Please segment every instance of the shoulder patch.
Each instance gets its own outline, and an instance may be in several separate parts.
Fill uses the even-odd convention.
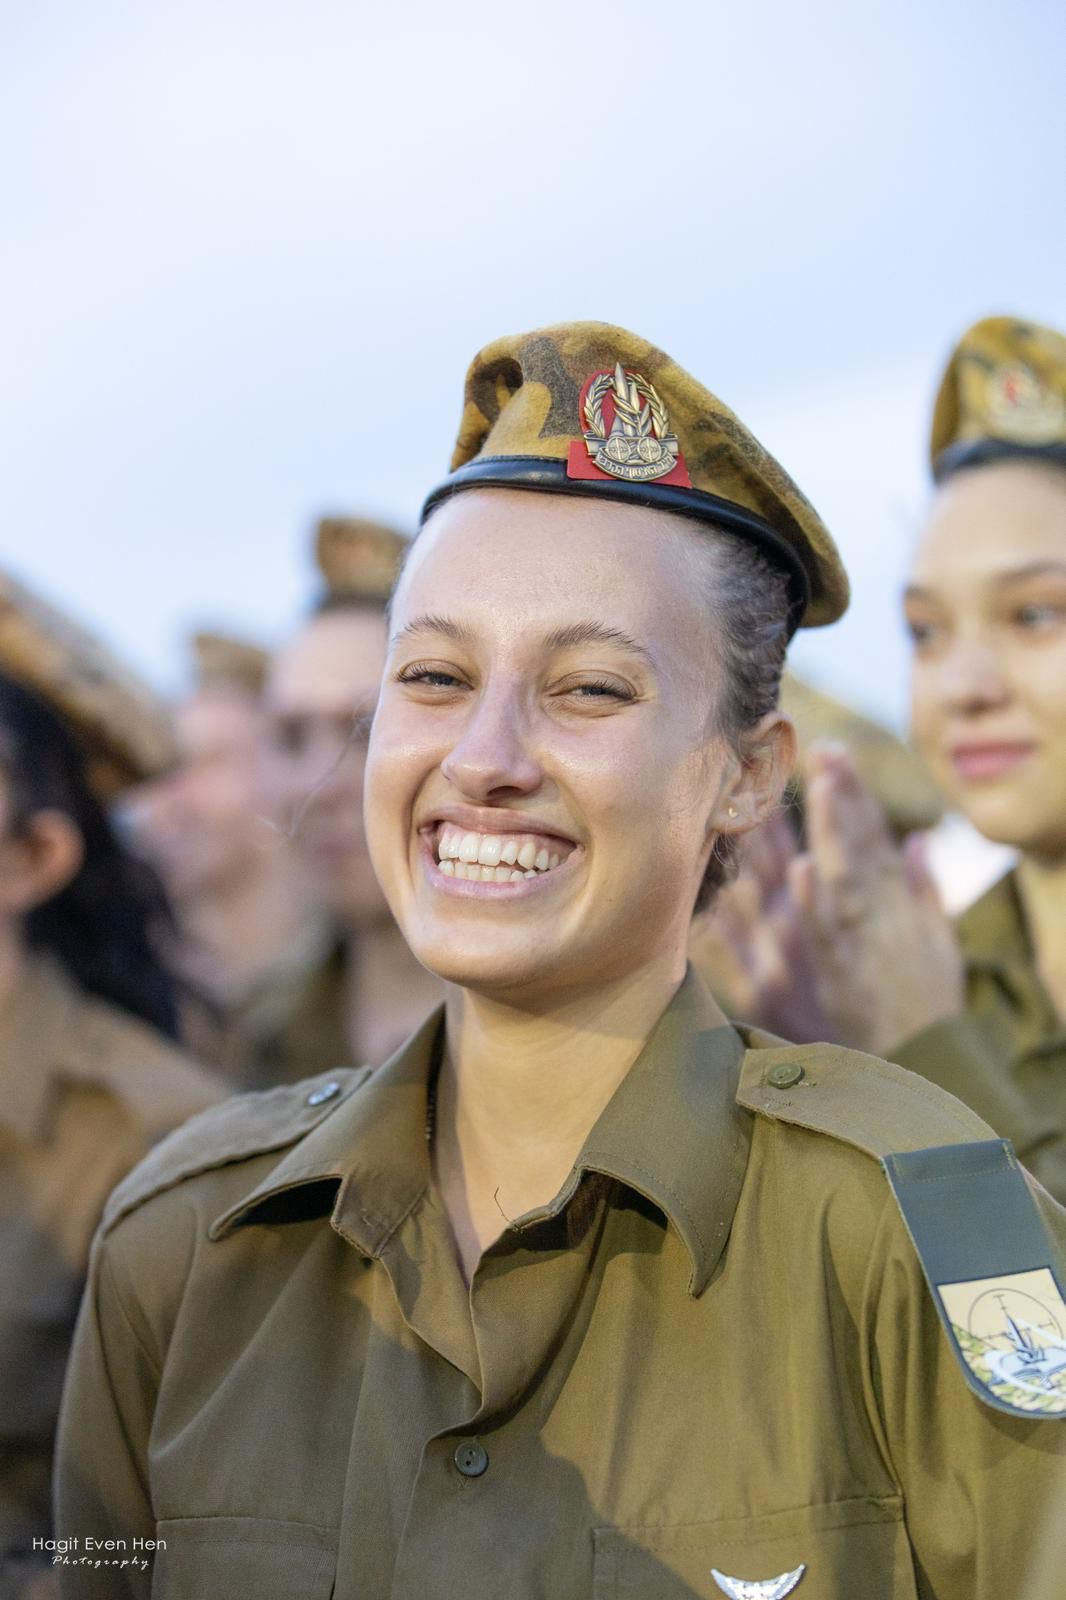
[[[990,1141],[891,1155],[883,1162],[888,1179],[913,1242],[945,1332],[970,1388],[986,1403],[1009,1414],[1028,1418],[1066,1418],[1066,1306],[1050,1237],[1008,1140]]]
[[[891,1153],[978,1141],[994,1137],[988,1125],[959,1100],[917,1074],[873,1056],[842,1047],[824,1044],[806,1046],[786,1045],[768,1035],[741,1026],[739,1030],[747,1046],[736,1101],[758,1115],[800,1126],[852,1145],[879,1161]]]
[[[1052,1242],[1009,1140],[997,1139],[985,1122],[954,1096],[901,1067],[843,1047],[785,1045],[770,1036],[740,1028],[747,1047],[736,1101],[759,1115],[827,1135],[864,1151],[881,1163],[917,1255],[943,1329],[969,1388],[988,1406],[1026,1419],[1066,1417],[1066,1300]]]
[[[161,1142],[113,1191],[105,1208],[100,1231],[105,1234],[122,1218],[153,1196],[203,1172],[292,1145],[325,1119],[372,1076],[372,1068],[340,1069],[272,1090],[234,1096],[190,1119]]]

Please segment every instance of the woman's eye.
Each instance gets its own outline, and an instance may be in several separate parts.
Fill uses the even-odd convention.
[[[633,693],[622,685],[611,680],[591,680],[567,685],[560,691],[566,695],[588,700],[614,700],[620,702],[630,701],[634,698]]]
[[[280,753],[291,756],[299,755],[308,743],[309,731],[304,720],[299,718],[285,718],[274,721],[269,734],[271,744]]]
[[[913,619],[906,619],[906,630],[914,646],[919,648],[928,645],[935,639],[937,632],[937,626],[932,622]]]
[[[403,672],[398,675],[397,681],[403,684],[421,684],[432,687],[445,688],[459,686],[460,680],[453,675],[441,669],[429,668],[415,668]]]
[[[1015,614],[1015,622],[1024,629],[1034,629],[1056,625],[1063,620],[1064,613],[1062,607],[1049,603],[1041,603],[1033,602],[1019,607]]]

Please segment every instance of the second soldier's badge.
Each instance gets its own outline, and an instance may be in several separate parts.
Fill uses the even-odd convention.
[[[1020,444],[1035,445],[1050,443],[1061,438],[1066,428],[1066,400],[1051,388],[1029,367],[1020,363],[995,365],[988,374],[985,403],[989,424],[998,436]]]

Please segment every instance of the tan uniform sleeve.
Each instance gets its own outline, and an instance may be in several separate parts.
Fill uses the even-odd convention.
[[[145,1333],[135,1326],[135,1313],[128,1311],[117,1288],[106,1237],[97,1241],[75,1335],[60,1414],[55,1485],[56,1535],[79,1542],[56,1567],[62,1600],[145,1600],[151,1592],[155,1523],[147,1482],[147,1447],[158,1386],[158,1366]],[[86,1540],[116,1542],[116,1548],[86,1547]]]
[[[908,1532],[915,1559],[915,1583],[920,1600],[1062,1600],[1066,1559],[1066,1419],[1023,1419],[1008,1415],[981,1401],[968,1387],[939,1320],[913,1247],[894,1202],[887,1207],[867,1275],[864,1337],[867,1342],[868,1411],[882,1429],[881,1447],[903,1492]],[[1039,1201],[1047,1226],[1057,1239],[1060,1255],[1066,1254],[1066,1213],[1039,1190]]]
[[[1009,1064],[994,1047],[975,1018],[961,1014],[928,1027],[899,1044],[889,1055],[889,1059],[949,1092],[976,1112],[1000,1137],[1010,1139],[1022,1163],[1033,1166],[1033,1156],[1056,1134],[1053,1125],[1044,1125],[1009,1077]]]

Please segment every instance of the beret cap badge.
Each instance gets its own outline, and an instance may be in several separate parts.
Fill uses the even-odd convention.
[[[990,422],[1000,436],[1025,444],[1035,445],[1050,442],[1060,437],[1066,425],[1066,403],[1029,367],[1020,363],[1005,363],[995,366],[989,374],[986,404]]]
[[[448,476],[429,493],[422,508],[422,522],[457,494],[476,489],[521,489],[560,496],[578,496],[676,514],[751,543],[788,581],[789,627],[833,622],[847,606],[847,577],[828,530],[791,478],[718,397],[650,342],[622,328],[602,322],[563,323],[495,340],[478,351],[465,376],[463,409]]]
[[[656,390],[641,374],[625,370],[619,360],[612,371],[599,371],[587,380],[580,398],[586,456],[577,440],[571,448],[568,463],[569,477],[588,477],[589,459],[598,471],[622,480],[639,483],[665,479],[690,487],[690,481],[680,454],[678,440],[670,428],[666,409]]]
[[[1066,466],[1066,336],[1052,328],[1012,316],[985,317],[966,331],[954,349],[943,376],[935,402],[930,444],[934,480],[939,483],[958,470],[1009,459],[1040,460]]]

